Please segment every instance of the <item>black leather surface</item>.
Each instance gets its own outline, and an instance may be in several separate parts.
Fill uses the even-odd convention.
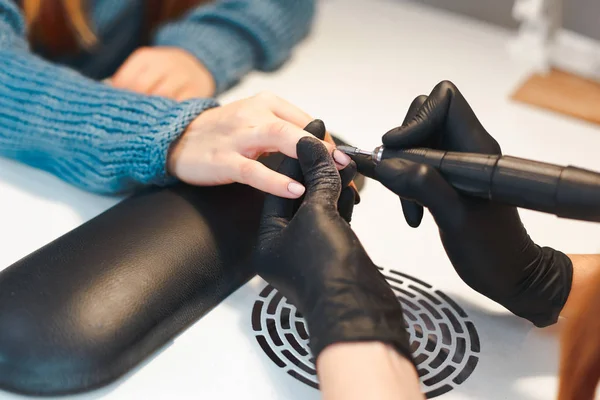
[[[125,373],[215,306],[254,275],[245,262],[254,244],[264,195],[248,187],[238,185],[210,188],[196,188],[180,185],[169,189],[155,190],[130,198],[16,263],[0,273],[0,389],[28,394],[53,395],[83,391],[109,383]]]
[[[239,185],[205,188],[177,185],[170,188],[149,190],[126,200],[0,272],[0,390],[43,396],[69,394],[90,390],[110,383],[122,376],[216,306],[230,294],[254,276],[248,258],[255,243],[264,195],[249,187]],[[262,161],[275,170],[283,158],[279,153]]]

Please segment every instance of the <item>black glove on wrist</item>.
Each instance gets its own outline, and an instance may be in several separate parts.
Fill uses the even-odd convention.
[[[401,305],[384,278],[370,259],[348,224],[349,215],[341,217],[337,205],[342,189],[342,182],[331,156],[323,145],[314,138],[302,138],[297,146],[298,160],[286,159],[278,171],[304,183],[306,192],[303,200],[284,199],[269,195],[265,201],[258,246],[255,256],[256,267],[259,275],[278,289],[305,317],[310,334],[310,347],[316,359],[324,348],[334,343],[362,341],[380,341],[393,345],[401,355],[410,360],[411,356]],[[343,192],[351,192],[353,188],[346,188]]]
[[[430,210],[439,228],[441,239],[449,258],[460,277],[473,289],[499,303],[514,313],[541,327],[555,323],[569,295],[572,278],[572,262],[565,254],[547,247],[541,248],[532,241],[522,223],[516,208],[464,196],[456,192],[444,179],[438,171],[430,167],[402,160],[389,159],[380,163],[370,173],[378,180],[401,197],[405,216],[408,224],[416,228],[420,223],[424,206]],[[425,147],[450,151],[473,152],[491,154],[501,154],[500,146],[485,130],[458,89],[451,82],[442,82],[436,86],[429,96],[419,96],[412,104],[404,124],[383,136],[384,145],[391,148]]]

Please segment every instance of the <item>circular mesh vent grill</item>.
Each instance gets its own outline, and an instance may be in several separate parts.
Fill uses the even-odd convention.
[[[422,389],[428,398],[433,398],[448,392],[465,381],[472,373],[478,362],[480,350],[480,343],[476,328],[467,315],[451,298],[423,281],[393,270],[381,270],[403,306],[405,319],[411,340],[411,348],[421,382]],[[309,335],[304,320],[295,308],[276,290],[268,284],[262,291],[254,305],[252,313],[252,325],[258,344],[272,361],[294,378],[314,388],[319,388],[313,359],[308,346]]]

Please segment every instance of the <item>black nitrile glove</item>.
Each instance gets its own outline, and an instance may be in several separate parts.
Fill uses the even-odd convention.
[[[355,178],[357,171],[357,165],[352,161],[351,164],[338,172],[340,176],[342,184],[342,190],[338,202],[338,209],[341,216],[350,224],[354,207],[360,201],[360,197],[356,189],[348,186]],[[326,136],[327,130],[323,120],[315,119],[303,129],[322,141]],[[290,170],[290,174],[292,172],[300,183],[302,180],[302,175],[299,164],[296,162],[295,168],[285,167]],[[297,208],[301,203],[297,202]],[[287,161],[288,164],[293,161]]]
[[[457,192],[447,183],[439,172],[431,167],[397,159],[390,159],[380,163],[371,172],[375,178],[401,197],[405,217],[410,226],[416,227],[420,224],[424,206],[430,210],[439,228],[441,239],[449,258],[460,277],[473,289],[502,305],[517,315],[527,319],[540,328],[556,322],[570,292],[572,277],[572,262],[565,254],[547,247],[542,248],[532,241],[522,223],[516,208],[462,195]],[[464,98],[451,82],[442,82],[436,86],[429,96],[419,96],[412,104],[404,124],[384,135],[383,144],[390,148],[424,147],[451,151],[501,154],[500,146],[485,130]]]
[[[282,293],[305,317],[310,334],[310,346],[315,360],[328,345],[342,342],[379,341],[393,345],[401,355],[411,360],[408,338],[401,306],[388,284],[369,257],[347,222],[351,209],[342,211],[346,214],[343,219],[337,205],[342,193],[342,181],[331,156],[320,142],[312,138],[302,138],[297,145],[298,160],[286,159],[278,171],[304,183],[306,190],[303,200],[290,200],[269,195],[265,202],[255,260],[258,274]],[[347,187],[344,192],[351,193],[354,189]]]

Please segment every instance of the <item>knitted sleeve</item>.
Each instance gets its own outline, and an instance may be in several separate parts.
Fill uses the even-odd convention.
[[[90,191],[105,193],[125,192],[141,185],[167,183],[166,156],[170,145],[196,116],[206,109],[217,105],[213,99],[196,99],[181,103],[158,97],[150,97],[117,89],[86,78],[72,70],[49,63],[31,53],[26,39],[23,15],[11,0],[0,0],[0,156],[8,157],[47,171],[71,183]]]

